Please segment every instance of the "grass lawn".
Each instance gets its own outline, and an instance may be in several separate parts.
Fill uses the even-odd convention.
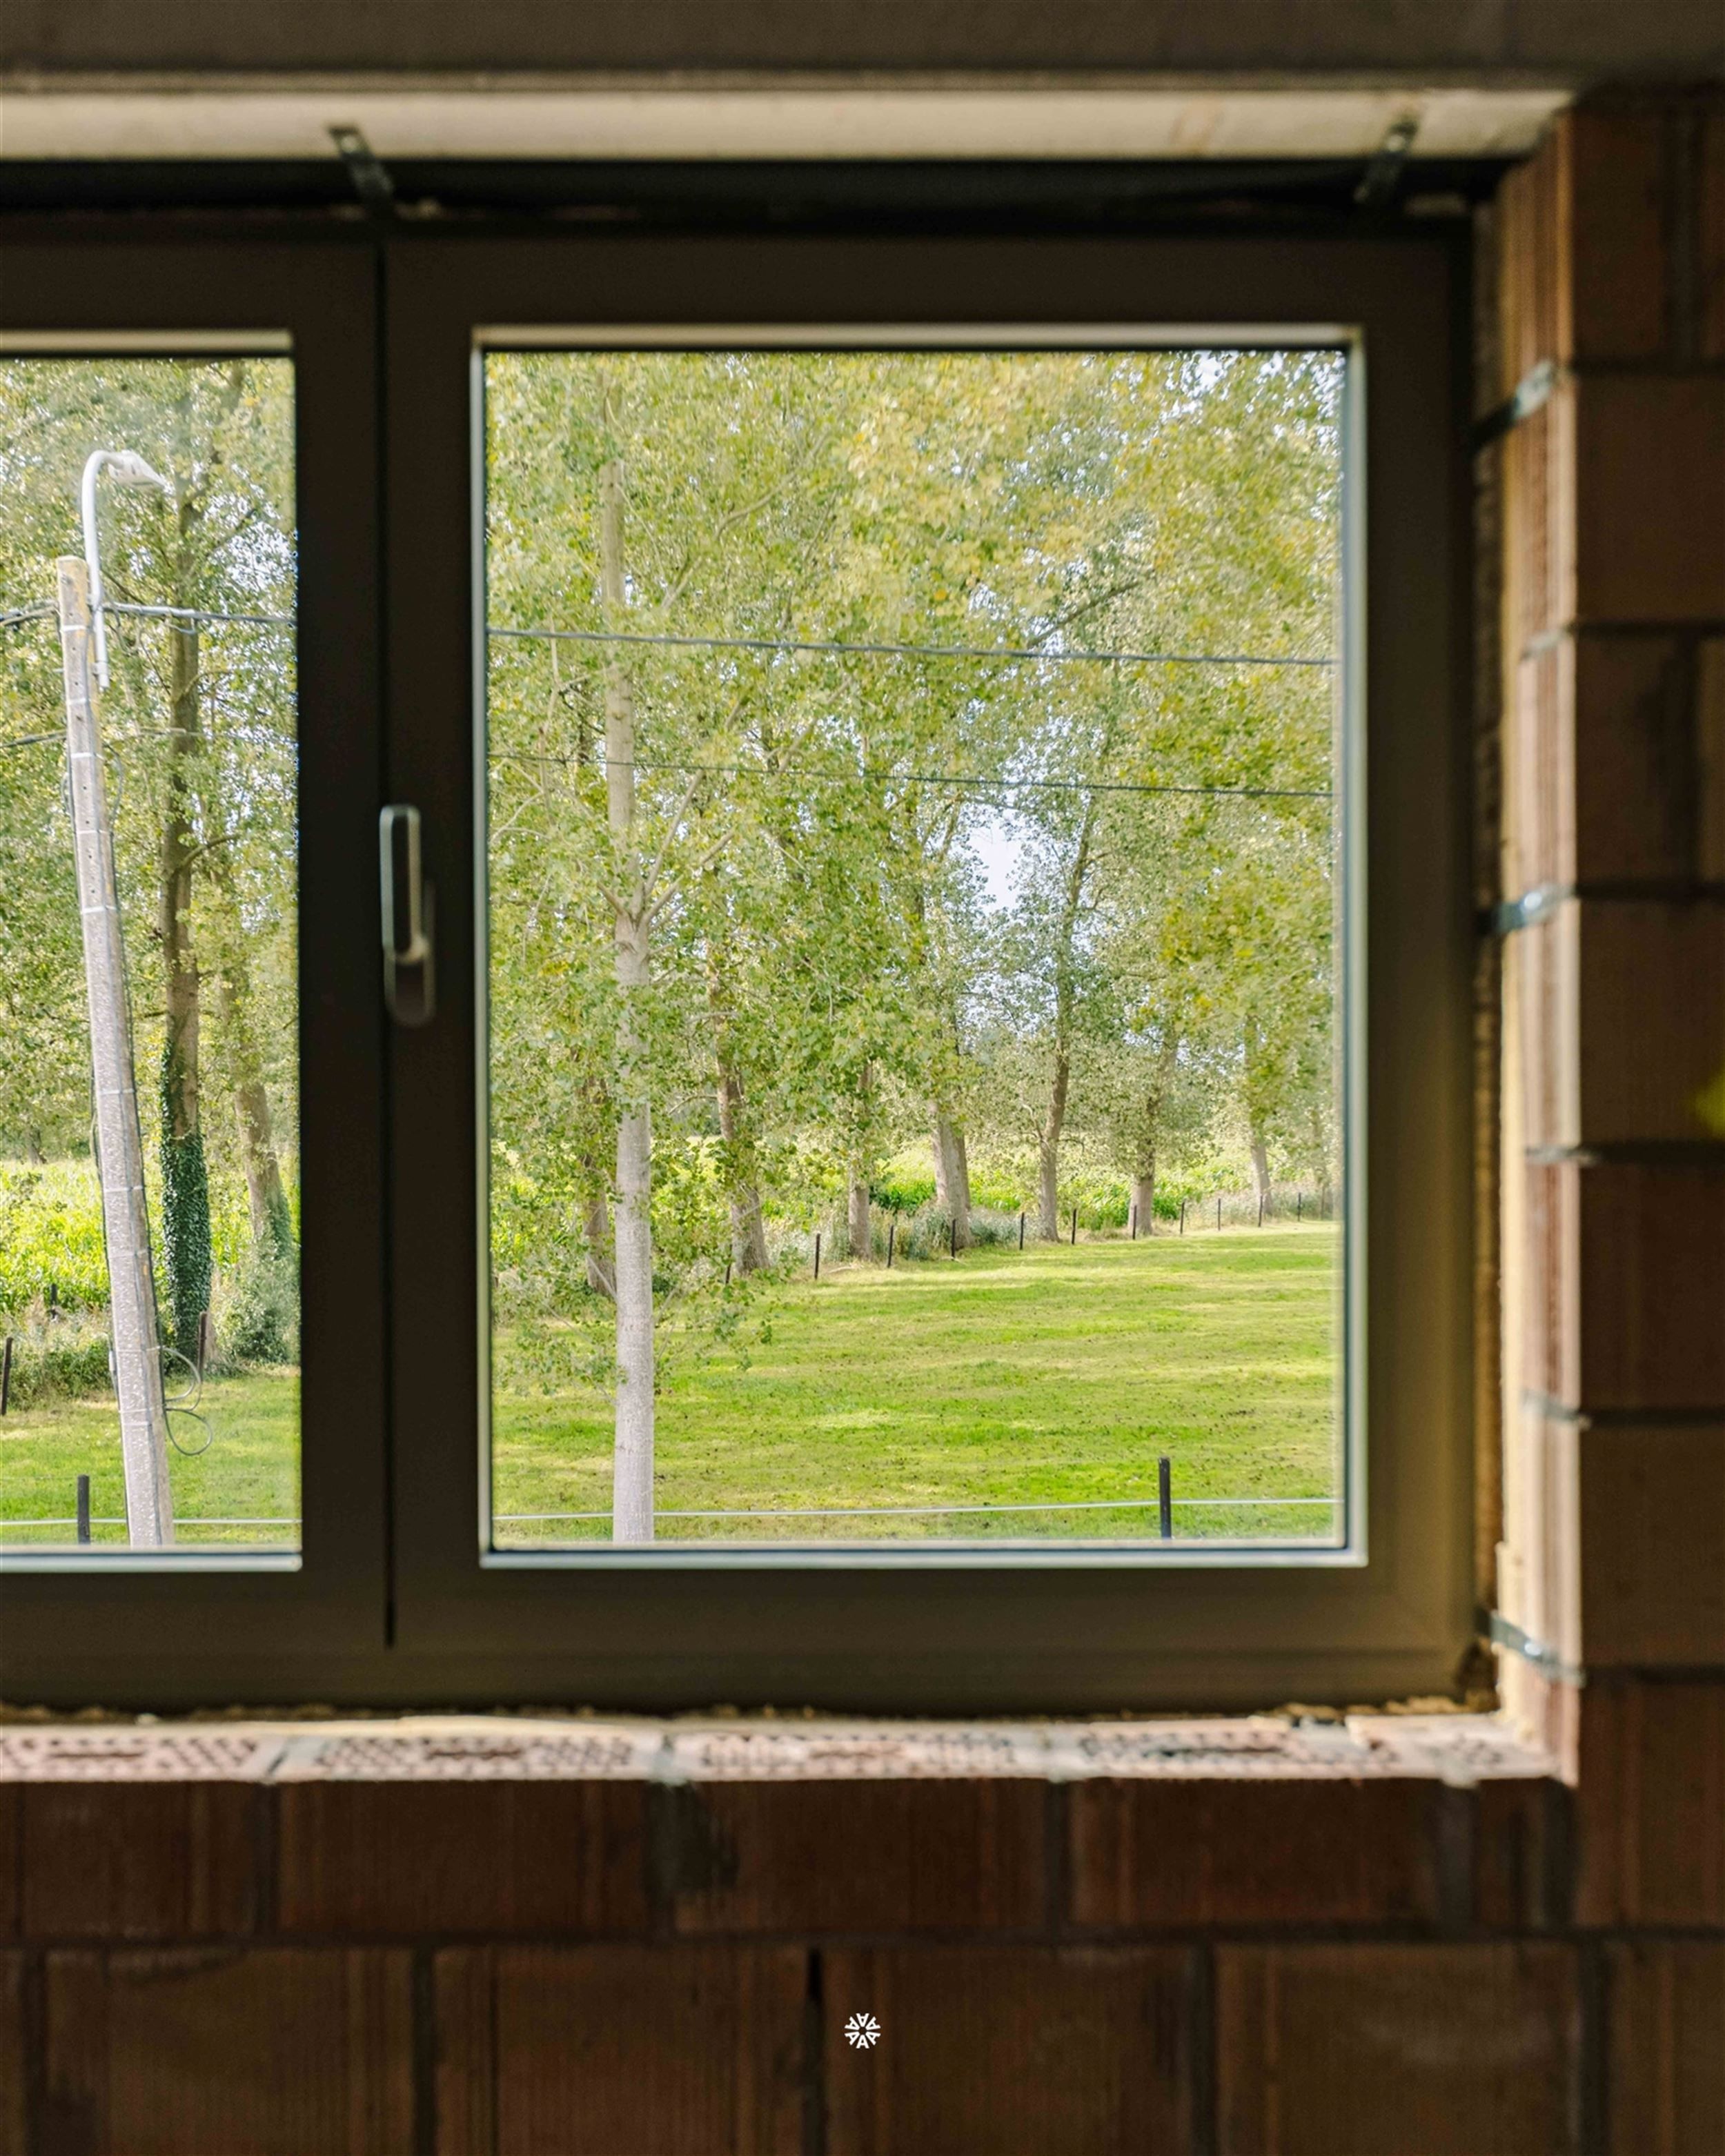
[[[1336,1230],[1319,1224],[971,1252],[960,1260],[836,1268],[788,1287],[746,1369],[729,1353],[674,1377],[659,1405],[656,1485],[664,1537],[763,1538],[1153,1535],[1158,1455],[1172,1458],[1177,1535],[1329,1537],[1337,1522],[1328,1504],[1276,1509],[1265,1499],[1332,1496],[1336,1474]],[[599,1392],[500,1393],[494,1410],[497,1540],[511,1546],[608,1535],[610,1408]],[[202,1404],[214,1437],[206,1454],[171,1460],[175,1501],[184,1539],[293,1543],[295,1527],[194,1526],[193,1522],[297,1513],[297,1373],[277,1371],[209,1383]],[[71,1515],[77,1473],[90,1472],[97,1519],[123,1513],[116,1417],[111,1401],[49,1405],[0,1422],[0,1539],[34,1543],[69,1540],[69,1530],[7,1524]],[[805,1518],[675,1518],[674,1513],[928,1507],[932,1512]],[[945,1507],[1075,1505],[1082,1512],[952,1512]],[[584,1520],[510,1520],[526,1513],[601,1514]],[[182,1443],[201,1443],[203,1431],[175,1418]],[[1259,1502],[1226,1507],[1180,1502],[1224,1496]],[[98,1539],[122,1540],[122,1527],[98,1525]]]
[[[960,1260],[838,1268],[793,1287],[746,1370],[721,1358],[675,1380],[659,1404],[655,1476],[661,1536],[757,1538],[1155,1534],[1158,1455],[1171,1456],[1178,1535],[1331,1536],[1337,1522],[1329,1506],[1193,1507],[1182,1498],[1332,1496],[1336,1479],[1336,1231],[1327,1224],[971,1252]],[[609,1502],[610,1409],[602,1396],[500,1394],[495,1406],[496,1540],[508,1544],[607,1536],[608,1518],[534,1522],[504,1517],[532,1512],[603,1513]],[[1057,1504],[1093,1506],[1089,1511],[761,1519],[675,1519],[675,1512]]]
[[[208,1423],[210,1443],[196,1458],[170,1451],[170,1476],[179,1539],[201,1545],[213,1542],[295,1545],[299,1538],[299,1373],[283,1368],[207,1382],[198,1409]],[[73,1541],[73,1526],[28,1527],[17,1523],[48,1519],[69,1522],[74,1515],[77,1476],[90,1474],[93,1541],[124,1543],[124,1494],[117,1409],[110,1398],[52,1402],[0,1419],[0,1542],[37,1545]],[[169,1417],[176,1444],[191,1450],[203,1445],[207,1431],[182,1414]],[[196,1524],[202,1520],[272,1520],[264,1526]]]

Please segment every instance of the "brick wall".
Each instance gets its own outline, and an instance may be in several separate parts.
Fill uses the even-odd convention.
[[[1531,379],[1553,386],[1491,451],[1503,544],[1503,891],[1544,900],[1505,947],[1503,1610],[1569,1668],[1561,1678],[1504,1658],[1507,1708],[1560,1748],[1573,1781],[1317,1778],[733,1781],[693,1788],[624,1780],[49,1783],[0,1785],[0,2156],[110,2150],[579,2156],[581,2152],[1209,2150],[1244,2155],[1725,2151],[1725,1133],[1701,1104],[1725,1070],[1725,103],[1676,96],[1576,114],[1506,187],[1497,217],[1502,398]],[[865,2009],[886,2027],[878,2051],[852,2051],[841,2023]]]

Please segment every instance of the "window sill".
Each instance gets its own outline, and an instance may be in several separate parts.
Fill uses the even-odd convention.
[[[918,1722],[831,1717],[457,1715],[287,1720],[84,1721],[29,1718],[0,1728],[0,1782],[198,1783],[616,1781],[660,1784],[1011,1780],[1434,1781],[1454,1787],[1548,1779],[1558,1771],[1555,1758],[1522,1736],[1500,1714],[1375,1712],[1302,1719],[1289,1714],[1147,1719]]]

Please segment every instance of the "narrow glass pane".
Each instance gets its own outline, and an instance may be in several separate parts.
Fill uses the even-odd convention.
[[[491,1534],[495,1546],[889,1542],[1330,1547],[1343,1536],[1339,890],[1340,352],[1180,350],[497,352],[485,362]]]
[[[297,1545],[300,1513],[294,434],[292,363],[279,357],[0,358],[0,1316],[10,1377],[0,1430],[0,1547],[186,1548]]]

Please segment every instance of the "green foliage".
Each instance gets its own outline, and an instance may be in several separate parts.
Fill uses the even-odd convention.
[[[108,1287],[100,1200],[93,1166],[88,1161],[59,1161],[41,1165],[0,1162],[0,1313],[13,1320],[45,1313],[52,1288],[54,1306],[62,1312],[93,1314],[105,1312]]]
[[[75,1324],[35,1327],[32,1336],[15,1337],[8,1396],[9,1409],[26,1410],[51,1401],[104,1395],[111,1392],[110,1344],[105,1333],[91,1333]]]

